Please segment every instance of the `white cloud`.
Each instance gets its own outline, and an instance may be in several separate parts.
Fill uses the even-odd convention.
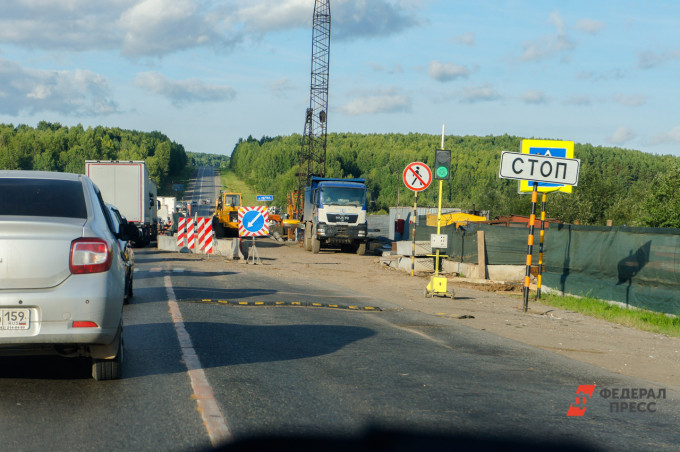
[[[398,92],[394,87],[374,94],[369,94],[353,99],[340,108],[339,111],[348,115],[360,115],[367,114],[388,113],[407,112],[411,110],[411,98],[406,94]]]
[[[535,41],[528,41],[523,44],[523,51],[520,57],[522,61],[530,61],[543,59],[560,54],[566,55],[577,46],[570,40],[566,31],[566,27],[561,16],[557,11],[549,15],[548,23],[555,25],[557,30],[556,34],[547,36]]]
[[[358,37],[375,36],[384,36],[396,34],[406,29],[419,25],[421,21],[418,16],[418,3],[413,4],[409,2],[394,0],[336,0],[333,4],[331,13],[333,20],[332,32],[334,38],[345,39],[353,39]]]
[[[400,64],[396,63],[391,67],[385,67],[379,63],[375,62],[369,62],[368,64],[370,68],[376,72],[384,72],[390,74],[399,74],[403,73],[403,69]]]
[[[576,27],[580,30],[593,35],[598,34],[605,26],[604,22],[591,19],[582,19],[577,22]]]
[[[636,136],[634,132],[628,127],[623,126],[616,129],[611,135],[607,137],[607,140],[613,144],[617,145],[621,145],[631,140]]]
[[[122,10],[131,4],[133,0],[112,0],[105,2],[96,2],[85,0],[51,1],[46,0],[19,1],[3,2],[0,20],[0,43],[8,43],[32,49],[62,49],[79,51],[96,49],[98,50],[115,48],[120,40],[120,33],[116,30],[115,22]]]
[[[646,104],[646,97],[642,94],[625,95],[621,94],[616,94],[614,97],[615,102],[619,103],[619,104],[627,106],[636,107]]]
[[[108,82],[103,76],[86,70],[64,71],[52,71],[38,70],[25,68],[14,62],[0,59],[0,82],[2,102],[0,102],[0,113],[14,115],[25,113],[33,114],[41,112],[55,112],[67,115],[104,115],[113,113],[117,111],[117,105],[109,99],[110,93]]]
[[[269,84],[269,89],[278,97],[283,97],[288,92],[294,89],[295,85],[291,81],[290,79],[284,77],[274,81]]]
[[[451,40],[452,43],[464,45],[469,46],[474,46],[475,44],[475,33],[471,32],[470,32],[454,37]]]
[[[475,103],[480,102],[497,100],[501,98],[499,94],[491,84],[485,84],[480,86],[472,86],[464,88],[462,94],[461,98],[461,102],[468,103]]]
[[[564,105],[583,106],[588,106],[592,104],[592,100],[589,96],[583,95],[574,94],[572,95],[564,101]]]
[[[669,63],[669,62],[680,61],[680,51],[667,51],[659,53],[650,51],[638,53],[638,63],[637,65],[639,69],[649,69]]]
[[[213,85],[208,84],[196,79],[190,79],[177,81],[169,79],[157,72],[145,72],[137,75],[135,82],[136,85],[152,93],[168,98],[174,105],[178,106],[189,103],[204,102],[215,102],[230,101],[235,97],[236,93],[233,89],[227,86]]]
[[[429,63],[428,72],[430,77],[437,81],[444,82],[466,77],[469,75],[470,71],[467,67],[450,63],[444,63],[434,60]]]
[[[418,24],[416,5],[392,0],[335,0],[331,6],[332,27],[333,38],[344,39],[353,39],[358,37],[391,35]],[[273,31],[296,28],[311,28],[314,3],[309,0],[262,0],[252,2],[247,6],[235,10],[231,7],[222,9],[224,23],[228,29],[237,30],[241,27],[249,32],[261,35]]]
[[[669,131],[665,133],[657,135],[652,139],[652,144],[654,145],[666,143],[680,143],[680,126],[676,126]]]
[[[543,91],[539,90],[528,90],[523,93],[521,97],[522,101],[528,104],[543,104],[547,103],[549,99]]]
[[[575,79],[580,80],[588,80],[601,81],[618,80],[623,79],[626,75],[624,71],[620,69],[611,69],[606,71],[601,72],[585,71],[576,74]]]
[[[311,27],[313,12],[313,4],[306,0],[266,0],[262,1],[249,2],[248,6],[242,7],[226,14],[227,22],[233,24],[240,23],[245,25],[250,30],[262,34],[273,31],[285,29],[304,27]],[[330,15],[333,16],[333,10]]]
[[[222,42],[205,18],[198,10],[198,3],[194,0],[144,0],[122,13],[117,24],[123,35],[121,46],[122,54],[130,56],[161,55],[189,48]]]
[[[57,49],[77,51],[116,50],[127,57],[161,56],[195,47],[212,46],[218,48],[229,48],[248,39],[257,40],[263,35],[281,30],[299,28],[311,29],[314,4],[312,0],[256,0],[233,2],[210,2],[202,0],[108,0],[104,2],[85,0],[24,0],[4,2],[0,24],[0,44],[7,43],[31,49]],[[350,38],[391,35],[420,24],[421,3],[404,0],[336,0],[332,7],[332,32],[335,38]]]

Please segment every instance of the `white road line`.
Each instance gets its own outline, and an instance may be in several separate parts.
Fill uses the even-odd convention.
[[[201,416],[212,445],[216,447],[233,439],[225,418],[215,398],[212,387],[209,383],[201,365],[200,360],[193,346],[190,336],[186,330],[181,312],[175,296],[170,276],[166,275],[164,279],[169,308],[182,353],[182,357],[187,369],[187,373],[190,379],[193,392],[192,398],[196,400],[198,410]]]

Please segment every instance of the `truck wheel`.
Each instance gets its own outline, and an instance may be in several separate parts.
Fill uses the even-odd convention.
[[[365,255],[366,251],[366,242],[362,242],[358,244],[356,248],[356,254],[359,255]]]
[[[320,251],[320,240],[316,237],[312,236],[314,237],[311,237],[311,250],[313,254],[318,254]]]

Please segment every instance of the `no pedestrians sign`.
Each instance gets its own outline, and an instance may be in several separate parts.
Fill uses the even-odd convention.
[[[417,192],[425,190],[430,184],[432,180],[432,171],[427,165],[421,162],[414,162],[407,165],[403,173],[403,180],[407,188],[413,191]]]

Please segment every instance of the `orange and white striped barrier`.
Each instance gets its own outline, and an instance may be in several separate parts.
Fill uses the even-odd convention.
[[[187,218],[187,233],[186,233],[188,244],[188,248],[190,249],[194,249],[195,247],[195,237],[196,239],[195,230],[195,224],[193,219],[191,218]]]
[[[199,248],[205,252],[205,254],[212,254],[213,250],[212,217],[202,217],[198,219],[198,234]]]
[[[177,247],[181,248],[185,246],[186,235],[185,230],[186,224],[185,222],[186,218],[182,217],[181,216],[178,220],[177,243]]]

